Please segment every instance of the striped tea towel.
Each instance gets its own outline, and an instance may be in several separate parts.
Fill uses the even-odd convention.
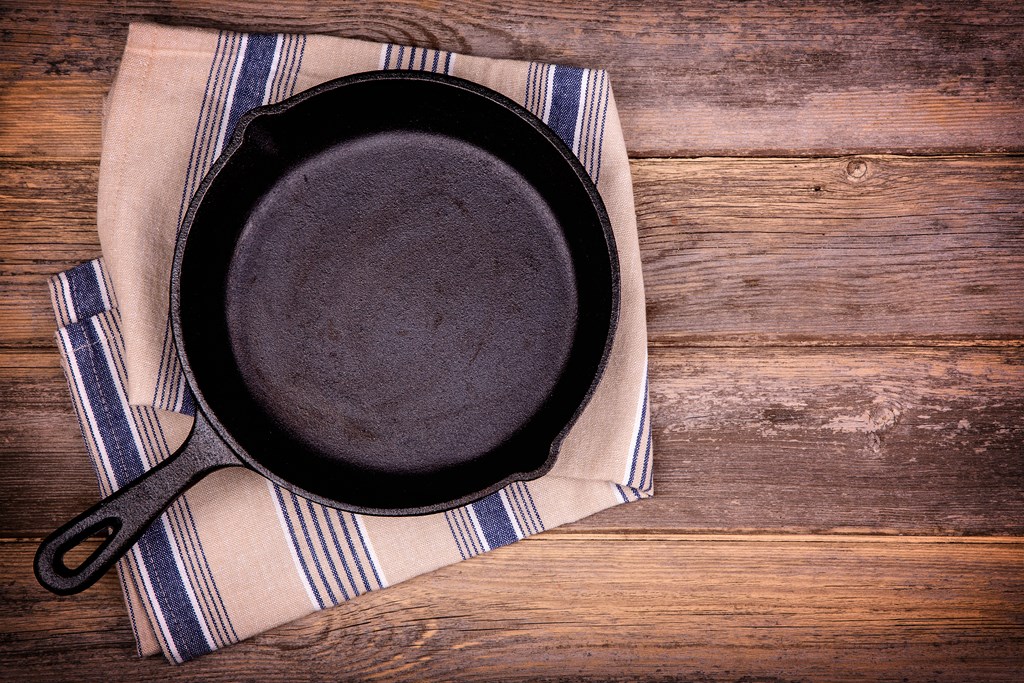
[[[480,501],[452,511],[420,517],[391,518],[354,515],[308,502],[241,467],[215,471],[169,508],[117,566],[141,656],[162,651],[171,662],[185,661],[307,614],[623,503],[652,495],[644,298],[629,165],[606,71],[472,57],[430,49],[378,44],[324,36],[250,34],[133,24],[119,71],[105,104],[97,222],[104,257],[54,276],[49,284],[59,324],[57,339],[74,401],[103,495],[119,488],[173,452],[189,433],[194,410],[168,331],[168,282],[176,232],[192,193],[227,141],[237,120],[249,108],[276,101],[335,77],[374,69],[417,69],[448,73],[483,84],[519,102],[543,119],[576,153],[597,184],[607,206],[618,246],[622,283],[619,325],[608,366],[591,402],[564,441],[555,467],[541,479],[512,485]]]

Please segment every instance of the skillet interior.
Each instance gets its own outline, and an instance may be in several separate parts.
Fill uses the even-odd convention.
[[[389,73],[339,81],[247,121],[192,203],[176,286],[176,333],[183,347],[187,374],[201,405],[238,454],[267,475],[314,498],[348,509],[399,514],[447,508],[486,493],[510,478],[537,477],[552,465],[560,439],[585,401],[601,367],[617,309],[617,280],[609,227],[600,202],[551,135],[502,99],[453,79]]]

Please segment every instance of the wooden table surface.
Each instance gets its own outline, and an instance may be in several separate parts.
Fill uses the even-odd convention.
[[[212,2],[6,0],[0,11],[0,680],[124,681],[369,679],[452,680],[575,678],[697,681],[1020,680],[1024,677],[1024,149],[1024,7],[1018,3],[854,3],[539,1],[323,3],[308,1]],[[37,586],[29,565],[39,538],[98,497],[54,344],[45,277],[99,254],[95,220],[101,105],[132,20],[271,31],[321,32],[474,53],[609,68],[631,154],[647,292],[655,453],[655,499],[617,508],[296,622],[175,669],[158,657],[138,661],[117,580],[110,575],[80,597],[56,598]]]

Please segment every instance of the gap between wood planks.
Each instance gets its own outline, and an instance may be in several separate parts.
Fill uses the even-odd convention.
[[[773,544],[788,543],[811,544],[882,544],[894,542],[905,545],[990,545],[1004,547],[1024,546],[1024,537],[987,535],[971,536],[946,536],[906,534],[896,530],[873,529],[825,530],[820,533],[809,533],[796,531],[792,533],[736,530],[725,533],[719,531],[697,532],[680,532],[662,529],[610,528],[598,531],[575,528],[574,523],[546,530],[542,533],[522,539],[520,543],[564,542],[585,543],[609,541],[646,543],[650,541],[688,543],[732,543]],[[38,534],[21,535],[0,531],[0,544],[40,543],[44,537]]]
[[[672,533],[744,532],[937,534],[959,536],[1020,534],[1024,517],[1024,463],[1019,456],[1024,430],[1019,418],[1024,404],[1024,368],[1020,349],[742,349],[669,349],[652,351],[650,391],[653,409],[656,497],[601,513],[576,524],[576,530],[660,529]],[[41,534],[96,501],[96,487],[56,353],[0,353],[0,376],[8,389],[0,396],[0,421],[7,457],[0,459],[0,490],[5,530],[21,537]],[[216,474],[199,486],[218,487]]]
[[[736,157],[632,162],[647,299],[649,336],[652,348],[815,347],[1020,347],[1024,328],[1024,262],[1016,256],[1024,251],[1020,225],[1024,215],[1024,164],[1020,155],[968,155],[926,158],[870,155],[847,157],[753,159]],[[48,275],[99,254],[94,222],[96,164],[6,163],[7,181],[0,184],[9,212],[0,222],[9,269],[0,274],[0,312],[10,324],[3,347],[51,349],[52,322],[44,284]]]
[[[35,548],[31,542],[10,541],[0,544],[10,561],[0,565],[0,629],[9,635],[0,641],[0,653],[21,669],[19,679],[73,678],[87,666],[102,667],[109,680],[241,680],[296,672],[289,680],[387,677],[403,673],[421,680],[455,680],[536,679],[574,674],[604,679],[627,663],[631,678],[681,681],[792,680],[1014,680],[1024,643],[1019,637],[1021,540],[846,537],[805,537],[672,534],[572,534],[555,530],[290,623],[179,668],[169,667],[159,658],[131,660],[132,636],[116,579],[109,575],[84,594],[64,599],[45,594],[27,570]]]
[[[469,10],[458,3],[410,2],[367,2],[336,7],[287,2],[254,10],[237,2],[195,2],[186,7],[172,7],[148,0],[121,3],[77,2],[55,11],[49,2],[17,1],[0,20],[9,41],[5,73],[11,84],[6,105],[18,119],[38,115],[57,124],[41,130],[31,121],[16,124],[11,133],[35,131],[40,136],[15,135],[11,143],[36,150],[98,148],[99,103],[120,58],[128,22],[142,20],[253,30],[344,34],[348,37],[449,49],[463,53],[608,67],[628,140],[637,155],[656,156],[711,151],[744,155],[778,152],[818,156],[831,150],[893,152],[1021,151],[1022,131],[1019,114],[1021,37],[1018,8],[1011,3],[983,2],[969,12],[948,3],[889,3],[885,8],[803,3],[797,8],[764,3],[709,2],[693,7],[661,2],[622,4],[603,0],[587,4],[545,1],[533,3],[479,2]]]
[[[630,162],[722,161],[753,162],[873,159],[896,159],[919,160],[1009,158],[1024,158],[1024,151],[1012,151],[946,152],[900,152],[896,153],[868,152],[819,153],[776,155],[701,154],[658,155],[647,156],[631,151],[628,156]],[[100,159],[99,155],[64,156],[6,154],[0,153],[0,164],[79,165],[99,165]]]

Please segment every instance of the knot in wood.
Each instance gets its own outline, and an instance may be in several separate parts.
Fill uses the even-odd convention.
[[[902,405],[895,401],[881,400],[876,400],[875,404],[870,410],[868,414],[868,424],[870,433],[881,434],[895,427],[903,413],[903,409]]]
[[[854,179],[859,179],[865,176],[868,169],[868,165],[864,160],[858,159],[854,159],[849,162],[846,169],[848,176]]]

